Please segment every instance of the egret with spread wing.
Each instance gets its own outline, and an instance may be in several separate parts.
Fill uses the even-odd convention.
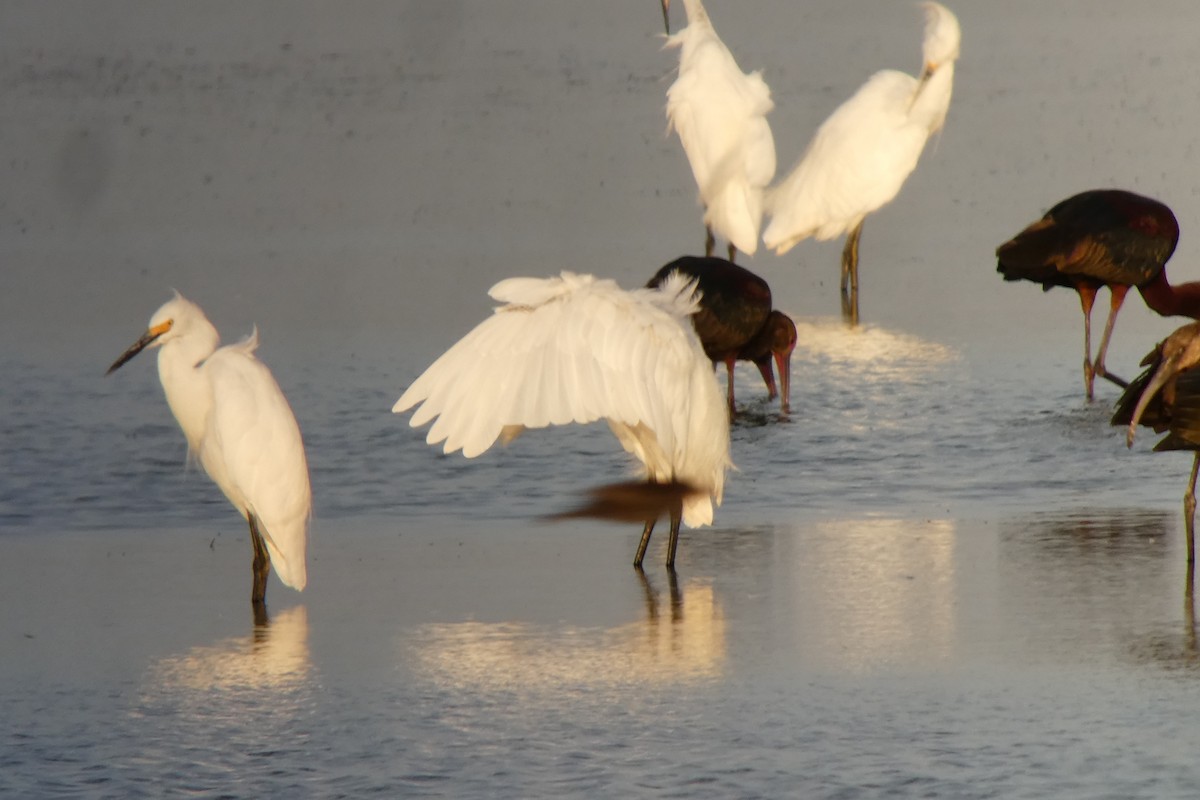
[[[488,294],[503,305],[448,350],[408,387],[392,409],[396,414],[419,405],[409,423],[416,428],[434,420],[425,441],[471,458],[482,454],[500,439],[510,439],[524,429],[605,420],[625,450],[641,461],[647,481],[678,488],[668,510],[671,524],[666,563],[673,569],[680,521],[691,527],[712,523],[713,503],[721,503],[726,469],[730,468],[728,416],[710,364],[689,321],[698,304],[691,281],[677,275],[657,289],[623,290],[612,281],[563,271],[557,278],[510,278],[495,285]],[[634,564],[640,568],[658,513],[648,512]]]

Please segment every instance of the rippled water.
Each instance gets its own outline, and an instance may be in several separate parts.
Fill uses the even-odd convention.
[[[731,797],[1158,798],[1196,795],[1200,660],[1194,606],[1185,589],[1181,510],[1188,455],[1152,453],[1147,431],[1130,451],[1108,421],[1116,390],[1104,384],[1092,405],[1082,399],[1078,302],[1068,293],[1000,282],[992,249],[1062,196],[1099,185],[1122,185],[1169,201],[1184,227],[1171,277],[1195,277],[1192,222],[1200,207],[1185,160],[1193,148],[1194,3],[954,2],[966,36],[948,125],[895,203],[868,219],[862,244],[863,327],[832,318],[838,244],[804,243],[783,259],[760,253],[751,262],[798,324],[791,416],[781,419],[752,369],[741,370],[728,494],[711,528],[684,532],[672,581],[656,539],[644,575],[629,567],[639,531],[618,524],[541,522],[586,487],[622,478],[629,464],[604,426],[535,432],[473,461],[437,453],[390,408],[410,379],[488,310],[487,286],[510,275],[592,270],[634,287],[701,237],[690,177],[661,113],[671,55],[660,53],[653,3],[357,3],[351,12],[316,3],[262,0],[231,7],[16,3],[0,8],[8,41],[1,55],[0,261],[0,797]],[[249,547],[241,521],[200,470],[186,467],[183,440],[163,401],[150,355],[102,377],[173,285],[201,302],[229,341],[260,324],[263,356],[285,390],[305,432],[316,503],[307,589],[300,595],[272,581],[269,620],[255,620],[245,601]],[[709,0],[718,27],[748,68],[763,67],[778,106],[771,118],[783,167],[822,118],[877,67],[916,65],[919,18],[907,2],[760,2],[746,12]],[[1118,326],[1108,366],[1130,378],[1140,357],[1173,326],[1131,301]]]
[[[533,432],[504,450],[474,461],[439,455],[388,408],[412,367],[365,355],[345,364],[326,354],[271,353],[306,432],[317,505],[308,590],[301,596],[274,584],[270,624],[256,626],[243,600],[248,545],[238,519],[202,474],[184,470],[182,438],[167,415],[150,361],[104,379],[96,369],[13,363],[5,393],[7,462],[34,468],[6,470],[0,594],[6,613],[0,715],[11,722],[0,752],[0,789],[15,796],[187,794],[249,796],[823,796],[1186,797],[1198,776],[1191,745],[1200,661],[1193,610],[1185,603],[1179,505],[1188,459],[1149,451],[1151,436],[1130,452],[1107,422],[1108,402],[1083,403],[1076,375],[1047,364],[996,393],[978,390],[994,358],[874,326],[850,329],[834,319],[800,319],[795,413],[782,420],[747,370],[733,448],[738,467],[714,528],[684,533],[677,581],[668,580],[655,551],[644,579],[628,567],[638,531],[601,524],[543,524],[534,519],[564,506],[582,486],[622,475],[627,465],[605,428]]]

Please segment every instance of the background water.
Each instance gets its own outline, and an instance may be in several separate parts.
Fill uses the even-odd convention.
[[[124,3],[8,3],[0,12],[1,151],[0,447],[0,794],[16,796],[683,796],[1194,797],[1198,657],[1193,606],[1185,593],[1180,504],[1189,457],[1154,453],[1146,431],[1130,451],[1108,421],[1114,388],[1083,401],[1078,303],[1070,293],[1002,283],[994,273],[993,248],[1065,195],[1100,185],[1131,187],[1172,204],[1184,230],[1171,277],[1194,278],[1194,33],[1200,14],[1190,3],[956,3],[965,39],[948,126],[897,200],[867,221],[862,245],[863,326],[850,330],[835,317],[838,241],[751,260],[798,323],[791,416],[781,420],[751,370],[740,371],[732,473],[713,528],[684,533],[674,582],[655,547],[644,579],[627,566],[639,532],[622,526],[537,521],[571,504],[581,488],[622,477],[629,466],[604,426],[537,432],[473,461],[439,455],[389,407],[422,367],[488,312],[487,287],[507,275],[593,270],[631,287],[703,240],[690,175],[661,115],[671,56],[660,52],[654,3],[359,3],[350,8],[264,2],[181,7]],[[300,595],[272,582],[270,624],[255,626],[245,603],[247,542],[239,519],[204,475],[191,468],[147,355],[106,379],[102,371],[137,335],[173,286],[200,302],[229,340],[260,324],[262,349],[304,428],[316,501],[308,589]],[[709,11],[745,68],[763,67],[779,108],[770,116],[785,169],[817,124],[875,68],[917,66],[920,18],[909,3],[712,3]],[[1124,376],[1178,321],[1154,319],[1133,297],[1118,326],[1108,365]]]

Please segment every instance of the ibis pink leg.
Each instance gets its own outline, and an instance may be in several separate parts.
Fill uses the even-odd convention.
[[[1130,287],[1122,285],[1110,285],[1111,299],[1110,310],[1108,315],[1097,355],[1092,364],[1093,375],[1103,377],[1123,388],[1129,386],[1126,381],[1108,372],[1105,367],[1105,356],[1118,313]]]

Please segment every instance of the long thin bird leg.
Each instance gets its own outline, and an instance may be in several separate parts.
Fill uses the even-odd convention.
[[[715,246],[715,239],[711,227],[706,225],[705,254],[706,257],[711,257]]]
[[[1111,300],[1110,309],[1102,336],[1101,343],[1092,367],[1094,375],[1103,377],[1123,388],[1127,388],[1128,383],[1122,379],[1107,372],[1104,364],[1105,356],[1118,313],[1130,287],[1122,285],[1110,285]]]
[[[270,570],[270,558],[264,541],[258,530],[256,517],[251,513],[247,515],[249,525],[254,556],[252,564],[253,579],[252,604],[264,603],[267,580]]]
[[[656,520],[651,519],[646,522],[633,564],[637,569],[641,570],[643,561],[651,536],[654,526]]]
[[[857,326],[859,322],[859,314],[858,297],[857,290],[849,294],[841,292],[841,307],[843,320],[851,327]]]
[[[1096,295],[1097,289],[1091,286],[1082,285],[1077,287],[1084,316],[1085,336],[1085,356],[1083,364],[1086,397],[1088,401],[1094,400],[1093,384],[1095,375],[1091,360],[1091,345],[1090,318]]]
[[[736,361],[735,356],[731,355],[723,359],[727,369],[727,396],[730,420],[734,419],[735,413],[734,373]]]
[[[842,255],[841,276],[841,293],[846,294],[848,281],[852,292],[857,294],[858,286],[858,276],[857,272],[859,241],[864,221],[860,221],[847,235]]]
[[[735,262],[735,258],[737,250],[736,246],[730,241],[727,246],[728,259],[731,263]]]
[[[843,319],[853,327],[859,323],[858,281],[858,262],[859,242],[863,223],[861,220],[847,235],[842,255],[841,278],[841,299]],[[846,290],[848,282],[850,289]]]
[[[672,572],[674,571],[675,556],[678,542],[682,511],[681,509],[677,512],[673,511],[671,515],[668,550],[666,564],[667,569]]]
[[[1195,563],[1194,528],[1194,522],[1196,503],[1195,491],[1198,471],[1200,471],[1200,450],[1195,455],[1186,494],[1184,500],[1184,505],[1187,551],[1187,562],[1190,569]]]

